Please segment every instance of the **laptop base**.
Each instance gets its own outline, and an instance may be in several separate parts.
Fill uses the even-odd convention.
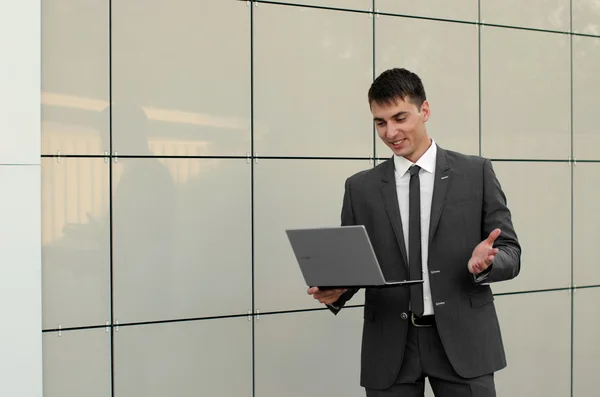
[[[318,286],[319,290],[323,290],[323,291],[327,290],[340,289],[363,288],[381,288],[404,287],[409,287],[416,284],[422,284],[425,280],[407,280],[409,281],[388,282],[382,285],[364,285],[342,286]]]

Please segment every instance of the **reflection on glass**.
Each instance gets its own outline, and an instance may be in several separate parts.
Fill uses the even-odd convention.
[[[573,14],[573,28],[574,32],[600,36],[600,0],[572,0]]]
[[[124,293],[132,298],[125,303],[134,311],[142,313],[160,310],[156,305],[168,305],[168,296],[155,296],[164,286],[171,287],[171,264],[173,252],[176,201],[176,190],[175,183],[169,170],[158,158],[145,158],[143,159],[118,159],[113,168],[113,188],[112,197],[114,230],[113,247],[115,265],[115,296],[123,296],[117,293]],[[120,143],[124,153],[149,154],[147,135],[148,120],[143,110],[135,106],[117,105],[112,108],[113,117],[123,120],[127,130]],[[149,304],[149,298],[155,297],[153,304]],[[124,305],[119,299],[116,304]],[[122,285],[125,291],[121,290]]]
[[[600,307],[598,303],[600,300],[600,288],[597,287],[593,288],[576,290],[574,297],[574,354],[573,366],[574,370],[573,389],[573,396],[591,396],[596,394],[597,386],[597,376],[598,360],[600,356],[600,345],[597,341],[600,328]]]
[[[43,369],[43,397],[73,397],[77,396],[94,397],[105,397],[111,395],[111,333],[102,328],[70,331],[63,331],[59,337],[58,332],[44,333],[42,337]]]
[[[42,7],[42,81],[42,154],[101,154],[110,149],[100,143],[108,137],[108,118],[99,118],[99,113],[108,104],[109,86],[109,5],[107,1],[67,1],[45,0]]]
[[[566,396],[570,395],[571,343],[571,297],[567,290],[560,291],[498,296],[495,301],[505,343],[508,366],[495,374],[495,379],[498,396]]]
[[[551,30],[564,32],[568,32],[570,28],[570,7],[571,0],[529,0],[525,2],[518,0],[505,0],[501,1],[481,1],[481,18],[485,23],[494,24]]]
[[[268,311],[291,310],[303,308],[322,308],[321,304],[307,295],[303,278],[284,230],[297,228],[339,226],[345,179],[358,172],[373,167],[367,161],[347,160],[261,160],[254,167],[255,262],[254,275],[255,306],[263,312]],[[348,304],[359,305],[364,303],[363,289]]]
[[[122,1],[113,2],[111,8],[111,45],[112,99],[120,103],[129,103],[144,109],[149,120],[146,136],[150,147],[149,155],[246,155],[250,150],[250,10],[244,1],[202,0],[179,0],[167,3],[161,0],[147,0],[142,2]],[[126,144],[132,131],[126,120],[113,114],[112,125],[113,150],[124,155],[142,155]]]
[[[566,159],[570,157],[571,150],[570,81],[570,40],[569,35],[491,27],[486,26],[481,32],[481,82],[482,154],[487,157],[502,159]]]
[[[563,288],[569,285],[571,280],[571,172],[569,164],[564,163],[532,162],[511,162],[494,162],[493,167],[505,193],[519,240],[524,248],[521,257],[522,269],[519,276],[509,282],[494,283],[493,288],[495,293],[538,290],[556,288]],[[543,278],[538,276],[544,274]]]
[[[368,157],[373,151],[373,129],[367,101],[367,92],[372,79],[372,21],[365,14],[261,4],[255,12],[254,39],[255,118],[258,122],[255,126],[255,150],[259,155],[280,156]]]
[[[333,396],[362,397],[366,394],[359,384],[360,374],[360,350],[363,308],[346,308],[337,317],[328,311],[324,311],[271,315],[262,317],[255,323],[256,377],[256,395],[267,397],[303,397],[313,395],[315,390],[327,390],[327,394]],[[323,364],[329,361],[335,356],[335,365],[327,366],[327,370],[323,370]]]
[[[246,313],[251,306],[250,191],[250,166],[245,160],[229,159],[158,158],[151,156],[143,158],[119,158],[113,166],[113,232],[115,317],[122,323],[129,322]],[[126,151],[144,154],[150,153],[145,112],[134,106],[115,106],[112,112],[130,128],[122,137],[121,143]],[[224,281],[231,292],[217,300],[212,299],[215,294],[221,295]]]
[[[573,192],[574,196],[573,211],[573,248],[574,284],[578,286],[600,285],[600,269],[597,265],[597,248],[600,237],[600,212],[597,205],[600,201],[600,188],[598,183],[600,172],[600,163],[577,163],[574,167],[574,177]]]
[[[243,318],[218,319],[123,327],[115,335],[115,397],[143,396],[145,397],[186,396],[252,397],[252,322]]]
[[[600,99],[600,57],[600,38],[574,36],[573,41],[573,142],[574,158],[578,160],[600,160],[600,154],[597,149],[600,145],[600,114],[597,110]]]
[[[349,10],[364,10],[364,11],[372,9],[372,0],[273,0],[274,2],[281,3],[288,3],[304,5],[310,5],[324,7],[332,7],[340,9]]]
[[[101,325],[110,319],[110,287],[109,272],[110,266],[109,241],[110,237],[108,184],[109,176],[109,166],[102,158],[65,158],[59,159],[42,159],[42,200],[43,328],[57,329],[60,324],[63,328],[72,326]]]
[[[449,24],[424,20],[383,16],[376,22],[376,62],[378,74],[389,68],[404,67],[418,74],[426,87],[426,94],[432,110],[431,117],[427,123],[427,131],[441,147],[470,154],[479,154],[479,101],[478,80],[472,77],[478,75],[478,35],[477,26],[464,24]],[[377,158],[390,158],[393,153],[377,136],[376,143]],[[404,42],[397,40],[397,36],[410,38],[411,46],[406,46]]]
[[[429,0],[425,1],[403,0],[375,0],[375,6],[380,12],[393,14],[440,18],[453,20],[476,21],[478,13],[478,0],[454,0],[450,2],[446,0]]]

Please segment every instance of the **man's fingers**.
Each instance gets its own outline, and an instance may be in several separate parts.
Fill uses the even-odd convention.
[[[494,249],[489,249],[487,253],[488,256],[494,256],[500,251],[496,248],[492,248]]]
[[[478,274],[486,270],[491,262],[494,258],[494,256],[490,255],[488,257],[486,261],[482,260],[482,259],[475,261],[470,264],[470,269],[471,273],[476,274]]]
[[[337,301],[337,297],[333,296],[330,294],[322,294],[324,295],[317,297],[316,295],[315,297],[320,303],[325,304],[330,304],[336,301]]]
[[[491,232],[486,240],[489,244],[493,244],[494,242],[501,233],[501,230],[498,228]]]
[[[347,290],[343,289],[327,290],[323,291],[319,290],[316,286],[308,289],[309,294],[313,295],[313,298],[324,304],[330,304],[338,300],[341,294]]]
[[[318,296],[319,294],[319,297],[327,298],[338,297],[342,294],[343,290],[339,289],[334,289],[336,290],[331,290],[319,291]]]
[[[495,258],[495,257],[499,251],[496,247],[495,249],[490,249],[488,252],[486,260],[486,268],[492,263]]]

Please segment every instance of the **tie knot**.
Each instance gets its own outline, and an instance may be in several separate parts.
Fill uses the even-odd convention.
[[[415,175],[419,172],[421,168],[418,165],[414,164],[409,169],[409,170],[411,177]]]

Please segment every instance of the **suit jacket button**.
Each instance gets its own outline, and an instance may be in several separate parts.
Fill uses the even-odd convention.
[[[402,314],[401,312],[401,319],[403,320],[407,320],[408,318],[408,317],[407,313],[403,312]]]

